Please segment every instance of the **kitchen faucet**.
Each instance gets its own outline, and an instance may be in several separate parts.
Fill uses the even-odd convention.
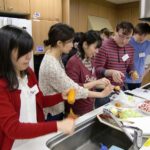
[[[133,149],[135,150],[139,150],[142,146],[142,137],[143,133],[142,130],[136,127],[128,126],[123,125],[122,122],[121,122],[115,117],[111,111],[105,108],[103,110],[104,114],[111,116],[111,117],[115,122],[121,129],[129,138],[133,144]],[[133,135],[130,133],[129,133],[128,129],[133,129],[134,133]]]

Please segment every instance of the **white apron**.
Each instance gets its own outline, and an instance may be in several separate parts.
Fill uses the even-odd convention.
[[[23,123],[37,123],[37,119],[36,104],[36,95],[39,91],[37,85],[34,85],[34,86],[30,88],[28,85],[28,79],[26,75],[23,79],[20,79],[19,77],[19,90],[21,90],[20,99],[21,100],[20,105],[21,103],[20,112],[19,121]],[[16,147],[18,147],[30,141],[32,139],[26,140],[28,139],[22,139],[18,140],[15,140],[12,148],[13,150]]]

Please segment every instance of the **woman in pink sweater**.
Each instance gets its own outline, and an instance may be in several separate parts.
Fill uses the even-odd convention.
[[[101,40],[96,32],[92,30],[90,30],[82,35],[80,40],[78,44],[78,51],[74,56],[70,58],[66,66],[66,72],[68,76],[81,86],[82,86],[90,90],[94,90],[96,88],[100,88],[105,89],[110,82],[109,81],[108,79],[104,78],[97,80],[94,66],[92,62],[92,59],[96,52],[97,46],[101,44]],[[92,98],[88,97],[88,98],[76,101],[73,107],[73,110],[76,114],[81,115],[82,115],[94,109],[94,98]]]

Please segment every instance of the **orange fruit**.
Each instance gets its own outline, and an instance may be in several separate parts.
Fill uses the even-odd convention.
[[[68,94],[68,103],[70,104],[74,104],[75,102],[75,90],[74,89],[70,89],[69,93]]]

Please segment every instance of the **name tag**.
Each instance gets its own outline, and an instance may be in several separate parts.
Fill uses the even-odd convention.
[[[32,94],[36,95],[39,91],[38,87],[36,86],[38,85],[34,85],[30,90],[30,94]]]
[[[129,56],[130,55],[126,54],[122,57],[122,59],[125,63],[126,60],[128,60]]]
[[[140,52],[142,53],[139,53],[139,58],[145,57],[146,56],[144,52]]]
[[[95,68],[93,66],[92,71],[92,75],[95,74]]]

